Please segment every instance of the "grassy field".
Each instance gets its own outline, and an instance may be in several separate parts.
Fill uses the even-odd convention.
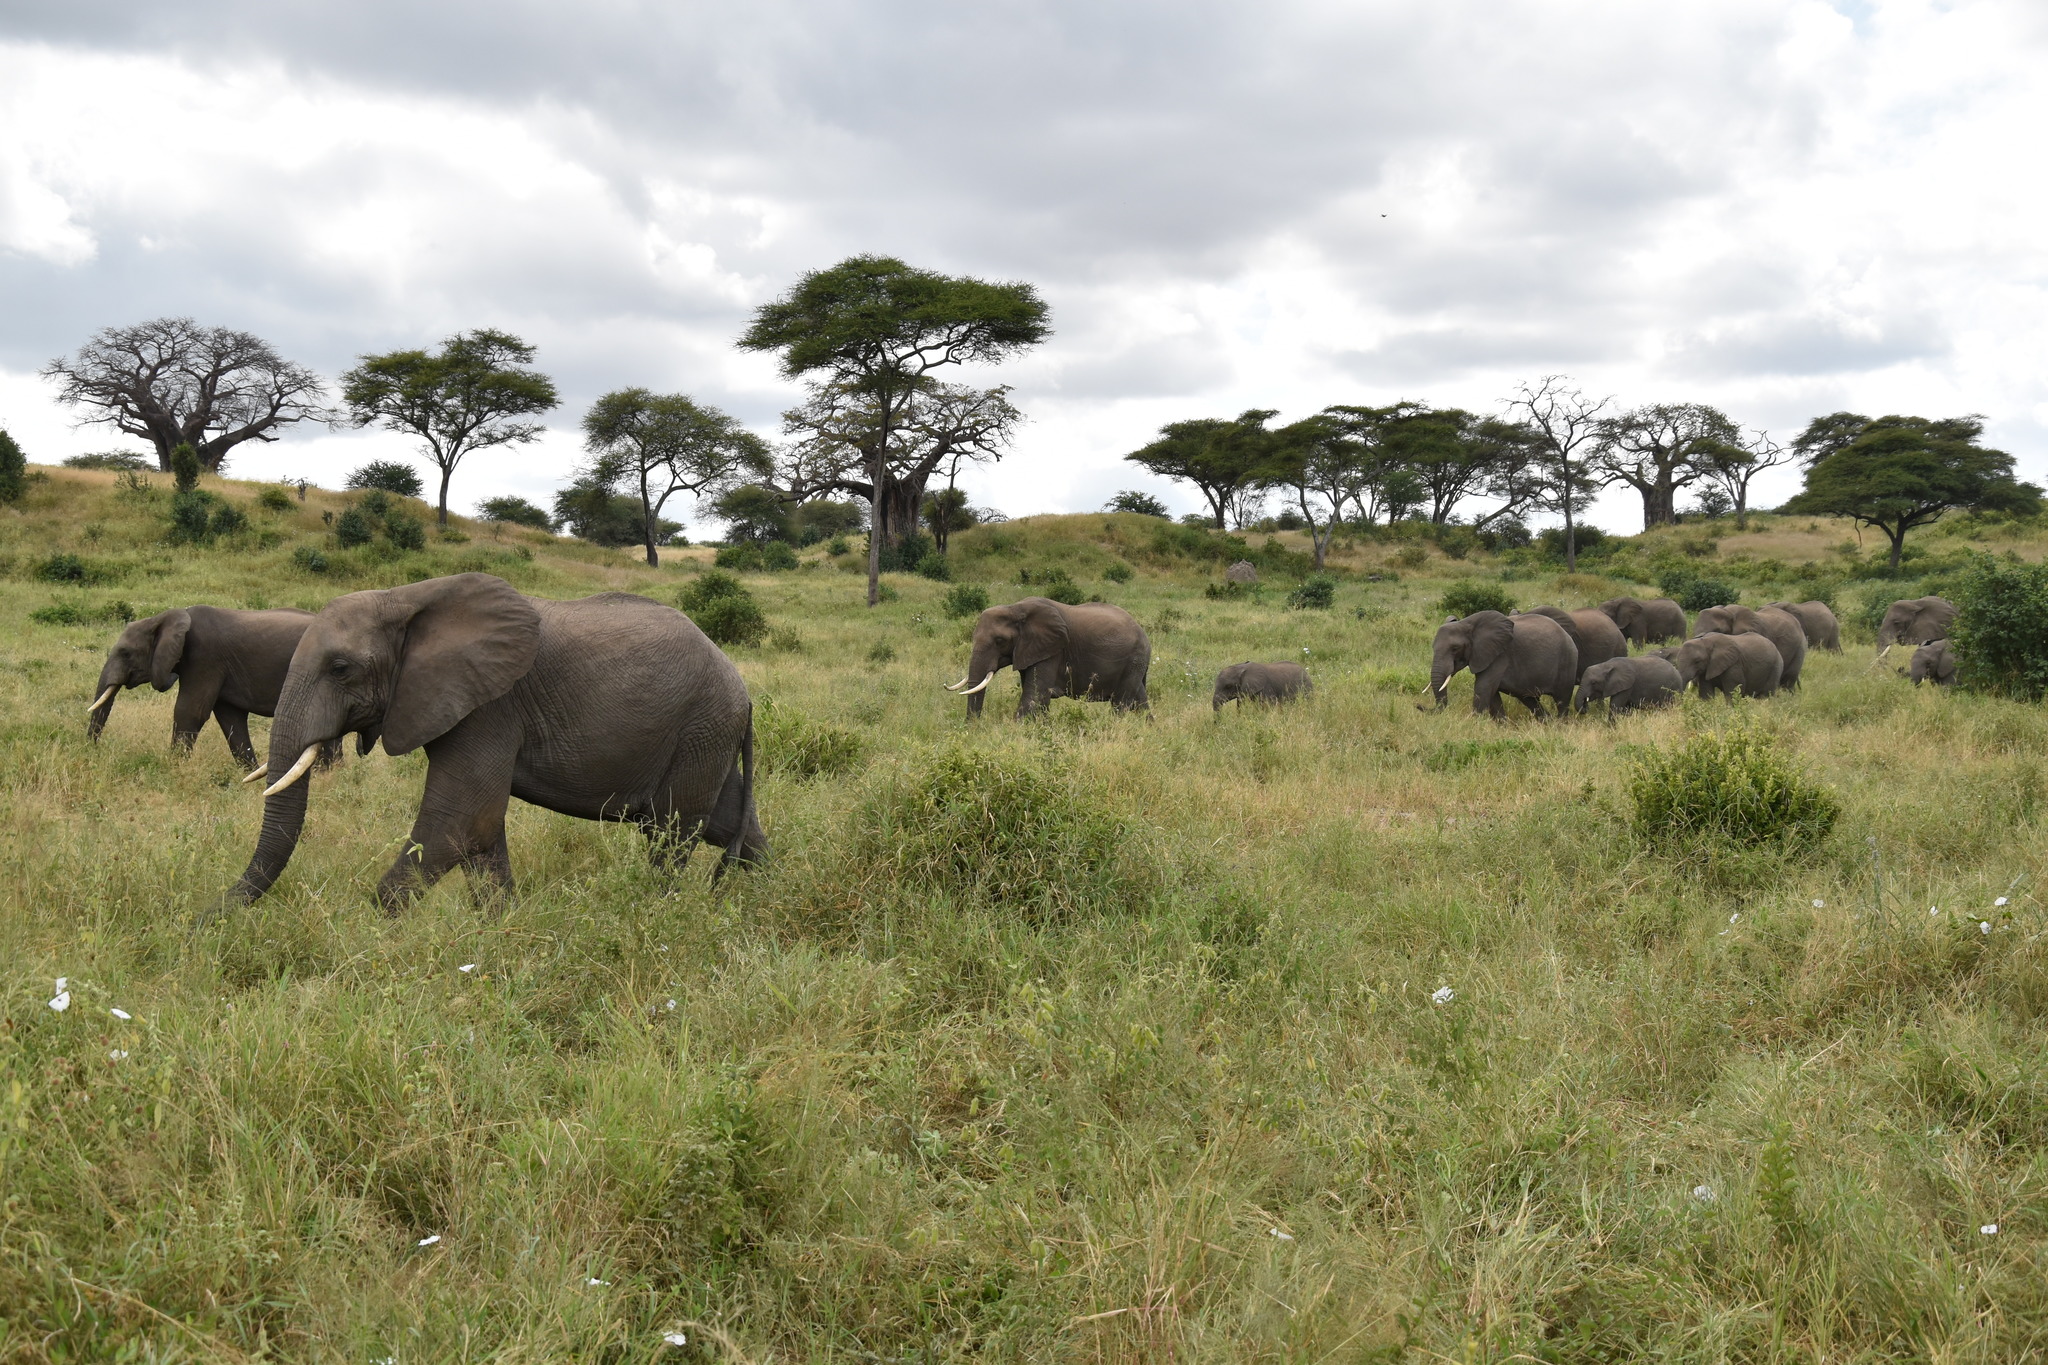
[[[1419,712],[1438,597],[1457,578],[1500,580],[1523,603],[1588,604],[1636,582],[1383,541],[1345,547],[1333,610],[1286,611],[1283,574],[1256,600],[1206,597],[1222,566],[1156,550],[1143,518],[1037,518],[958,537],[956,572],[1008,601],[1021,570],[1059,567],[1144,621],[1155,645],[1149,717],[1062,701],[1044,721],[1015,723],[1012,673],[974,727],[942,686],[962,672],[967,623],[944,614],[946,585],[891,575],[896,599],[868,612],[860,580],[810,550],[800,571],[747,577],[777,632],[735,656],[757,698],[772,864],[712,895],[705,854],[673,885],[649,871],[637,834],[515,806],[510,839],[520,898],[493,918],[452,878],[397,921],[369,898],[411,821],[424,760],[375,754],[318,777],[300,853],[269,898],[194,935],[191,924],[247,861],[261,809],[215,730],[185,759],[169,752],[170,697],[127,692],[95,746],[83,710],[120,617],[191,603],[317,606],[334,593],[476,568],[555,598],[620,587],[671,602],[708,551],[648,571],[629,554],[473,525],[416,553],[329,550],[324,574],[293,565],[344,500],[318,491],[211,549],[162,544],[165,496],[59,470],[0,520],[0,1361],[316,1361],[2010,1361],[2048,1356],[2048,918],[2040,898],[2048,720],[2039,709],[1914,687],[1871,662],[1863,599],[1916,585],[1856,581],[1842,525],[1767,518],[1747,537],[1678,528],[1624,547],[1625,565],[1671,553],[1742,578],[1745,601],[1838,590],[1848,652],[1811,658],[1800,694],[1587,724],[1474,719],[1463,674],[1444,713]],[[1755,724],[1842,802],[1840,824],[1816,852],[1675,851],[1629,833],[1630,755],[1735,723]],[[1214,669],[1242,658],[1307,659],[1319,691],[1295,710],[1210,712]],[[1924,539],[2040,556],[2032,533],[1966,525]],[[77,556],[77,582],[39,579],[56,554]]]

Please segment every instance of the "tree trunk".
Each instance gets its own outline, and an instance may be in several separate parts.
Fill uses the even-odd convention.
[[[659,568],[659,561],[656,544],[658,532],[658,510],[652,503],[646,480],[646,472],[643,467],[640,480],[640,497],[643,515],[643,535],[646,564],[652,568]]]
[[[1565,542],[1567,573],[1576,573],[1575,525],[1572,512],[1572,491],[1569,478],[1567,476],[1563,503],[1565,530]]]
[[[868,540],[868,575],[867,606],[872,609],[879,604],[879,566],[880,554],[886,533],[885,462],[878,453],[870,462],[870,479],[873,492],[870,501],[870,524]]]
[[[445,531],[448,525],[448,492],[453,470],[453,463],[440,463],[441,475],[439,487],[438,516],[438,526]]]
[[[1895,534],[1890,527],[1882,527],[1890,540],[1891,546],[1889,560],[1889,568],[1894,572],[1898,570],[1901,564],[1903,543],[1907,529],[1903,522]]]
[[[1746,530],[1747,479],[1736,485],[1734,500],[1734,506],[1736,521],[1736,528],[1739,532]]]

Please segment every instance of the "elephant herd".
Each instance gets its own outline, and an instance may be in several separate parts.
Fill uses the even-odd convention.
[[[470,573],[337,597],[318,613],[191,606],[130,623],[109,652],[90,708],[89,735],[98,739],[121,689],[177,687],[172,742],[188,750],[211,714],[251,781],[271,775],[255,854],[222,902],[230,906],[263,896],[290,862],[305,824],[308,771],[340,761],[342,739],[353,732],[361,755],[380,742],[391,755],[425,752],[426,786],[405,849],[378,885],[378,901],[392,914],[459,865],[491,893],[512,890],[504,827],[510,797],[580,818],[637,824],[657,865],[675,866],[701,838],[724,850],[717,872],[758,861],[769,848],[755,811],[752,703],[736,667],[685,615],[640,596],[612,592],[567,602],[525,597],[494,575]],[[1620,598],[1581,610],[1482,611],[1446,621],[1436,633],[1429,691],[1440,709],[1453,673],[1474,673],[1473,712],[1501,718],[1505,696],[1541,715],[1545,696],[1559,713],[1606,700],[1610,715],[1670,702],[1688,685],[1705,694],[1764,696],[1798,685],[1808,648],[1840,649],[1838,622],[1822,602],[1707,608],[1689,625],[1677,602]],[[952,686],[976,717],[997,671],[1013,667],[1021,678],[1020,717],[1041,713],[1056,696],[1109,702],[1122,712],[1146,709],[1151,643],[1131,614],[1108,603],[1066,605],[1036,596],[980,613],[966,675]],[[1913,680],[1954,681],[1946,636],[1956,608],[1939,597],[1894,603],[1880,628],[1879,648],[1914,643]],[[1313,685],[1301,664],[1240,662],[1216,676],[1212,708],[1232,702],[1280,703],[1309,695]],[[268,761],[259,765],[246,725],[249,714],[272,717]]]
[[[1546,695],[1561,715],[1569,705],[1582,715],[1593,702],[1606,700],[1610,717],[1642,707],[1667,705],[1689,686],[1703,695],[1765,697],[1798,687],[1810,648],[1841,652],[1839,622],[1824,602],[1775,603],[1756,609],[1733,604],[1705,608],[1690,624],[1675,601],[1623,597],[1577,612],[1542,606],[1520,613],[1485,611],[1447,620],[1435,636],[1430,687],[1437,709],[1445,705],[1448,680],[1468,667],[1474,675],[1473,713],[1504,717],[1502,697],[1513,697],[1540,717]],[[1917,645],[1911,668],[1912,680],[1952,684],[1956,666],[1946,638],[1956,607],[1942,598],[1932,597],[1894,602],[1879,629],[1880,656],[1899,641]],[[1673,638],[1680,642],[1630,657],[1629,645],[1660,645]]]

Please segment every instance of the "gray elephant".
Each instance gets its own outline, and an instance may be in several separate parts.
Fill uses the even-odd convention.
[[[237,610],[197,605],[134,621],[123,630],[106,658],[89,711],[88,735],[97,741],[109,718],[118,692],[147,683],[160,692],[178,686],[173,713],[172,744],[190,751],[210,714],[216,720],[232,754],[248,769],[258,762],[249,734],[248,715],[273,716],[292,656],[314,614],[293,609]],[[337,743],[324,758],[331,762],[341,752]]]
[[[1669,662],[1676,668],[1684,686],[1694,686],[1701,695],[1769,697],[1779,689],[1783,659],[1771,638],[1754,632],[1735,634],[1712,632],[1696,635],[1670,653]]]
[[[494,575],[470,573],[337,597],[311,622],[293,657],[271,733],[269,770],[284,769],[266,792],[262,829],[254,855],[224,903],[247,902],[265,893],[289,862],[301,833],[308,803],[305,775],[321,745],[354,731],[363,752],[380,739],[394,756],[423,748],[428,760],[424,795],[405,849],[378,885],[378,900],[392,914],[458,864],[504,895],[513,889],[504,822],[510,796],[581,819],[633,822],[643,830],[656,863],[673,866],[701,837],[725,848],[718,871],[764,857],[767,847],[754,810],[751,699],[734,665],[683,614],[639,596],[610,592],[566,603],[525,597]]]
[[[1685,612],[1678,602],[1665,598],[1644,600],[1633,597],[1622,597],[1602,602],[1598,609],[1612,620],[1629,644],[1636,647],[1671,640],[1683,641],[1690,634]]]
[[[1285,702],[1312,693],[1313,685],[1305,668],[1301,664],[1290,662],[1265,663],[1245,662],[1225,667],[1219,671],[1215,681],[1212,710],[1219,711],[1226,702],[1249,700],[1270,704]]]
[[[1068,606],[1040,596],[984,610],[977,619],[967,675],[947,688],[967,697],[970,718],[982,712],[985,691],[1000,668],[1015,667],[1021,680],[1021,695],[1016,715],[1020,718],[1044,712],[1052,698],[1064,696],[1111,702],[1118,711],[1146,710],[1150,647],[1148,635],[1129,613],[1105,602]]]
[[[1877,640],[1880,658],[1892,645],[1902,643],[1917,646],[1948,637],[1957,612],[1955,604],[1937,595],[1922,598],[1898,600],[1891,604],[1880,623]]]
[[[1797,690],[1807,653],[1806,630],[1798,617],[1780,609],[1768,607],[1757,611],[1736,604],[1706,608],[1694,620],[1694,636],[1713,633],[1762,635],[1772,642],[1781,657],[1781,672],[1776,686],[1785,690]]]
[[[1526,614],[1543,615],[1557,622],[1571,638],[1578,653],[1578,666],[1581,677],[1589,667],[1615,657],[1625,657],[1628,652],[1627,642],[1611,618],[1595,607],[1570,611],[1552,606],[1531,607]]]
[[[1473,713],[1505,718],[1501,695],[1512,696],[1540,718],[1544,715],[1539,699],[1550,696],[1559,715],[1567,710],[1578,675],[1576,644],[1559,624],[1544,614],[1505,615],[1496,611],[1481,611],[1464,618],[1451,618],[1435,632],[1430,688],[1437,710],[1446,705],[1448,679],[1460,669],[1469,667],[1474,674]]]
[[[1575,710],[1582,715],[1592,701],[1607,700],[1609,719],[1640,708],[1664,706],[1675,700],[1684,687],[1684,681],[1676,668],[1666,659],[1645,655],[1636,658],[1620,657],[1596,664],[1581,675],[1574,702]]]
[[[1917,685],[1930,680],[1939,686],[1954,686],[1956,679],[1957,663],[1948,640],[1944,639],[1923,644],[1917,648],[1910,662],[1910,678]]]
[[[1803,603],[1770,603],[1765,609],[1777,609],[1788,613],[1801,623],[1809,648],[1818,648],[1837,653],[1841,652],[1839,623],[1833,611],[1823,602],[1811,600]]]

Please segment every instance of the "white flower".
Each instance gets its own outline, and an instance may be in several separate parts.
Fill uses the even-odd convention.
[[[686,1334],[680,1331],[673,1331],[664,1334],[662,1339],[665,1344],[671,1347],[681,1347],[687,1345],[688,1340]]]
[[[1276,1228],[1269,1230],[1270,1235],[1279,1241],[1291,1241],[1296,1240],[1292,1235]]]
[[[420,1247],[427,1247],[436,1244],[442,1240],[441,1234],[433,1234],[419,1240],[417,1244]]]
[[[2003,895],[1995,899],[1994,904],[1994,908],[2005,907],[2008,903],[2008,898]]]
[[[1938,916],[1939,912],[1938,906],[1930,906],[1930,916]]]
[[[1439,1005],[1449,1003],[1456,997],[1452,988],[1444,986],[1433,992],[1430,998],[1432,1003]]]
[[[129,1055],[127,1051],[119,1049],[109,1051],[109,1058],[113,1061],[120,1061],[126,1059]]]
[[[458,968],[459,971],[466,974],[474,971],[478,964],[473,963],[463,965]]]
[[[595,1277],[587,1278],[586,1283],[587,1287],[609,1287],[609,1282]]]
[[[1696,1200],[1703,1203],[1713,1203],[1717,1197],[1715,1191],[1705,1183],[1694,1187],[1691,1193]]]
[[[665,1010],[672,1012],[677,1008],[677,999],[671,998],[666,1001]]]
[[[1992,1236],[1997,1234],[1999,1230],[1999,1225],[1994,1222],[1979,1226],[1980,1235]]]
[[[1992,927],[1988,921],[1980,921],[1980,933],[1987,936],[1992,933]]]
[[[1732,925],[1739,921],[1740,917],[1739,911],[1730,915],[1728,923]]]
[[[131,1020],[133,1016],[128,1012],[117,1007],[109,1008],[109,1013],[114,1017],[125,1022]]]
[[[71,1003],[71,993],[67,990],[60,989],[58,993],[47,1002],[50,1009],[60,1013],[68,1010]]]
[[[1812,901],[1813,908],[1824,908],[1825,902],[1821,899],[1817,898]]]

